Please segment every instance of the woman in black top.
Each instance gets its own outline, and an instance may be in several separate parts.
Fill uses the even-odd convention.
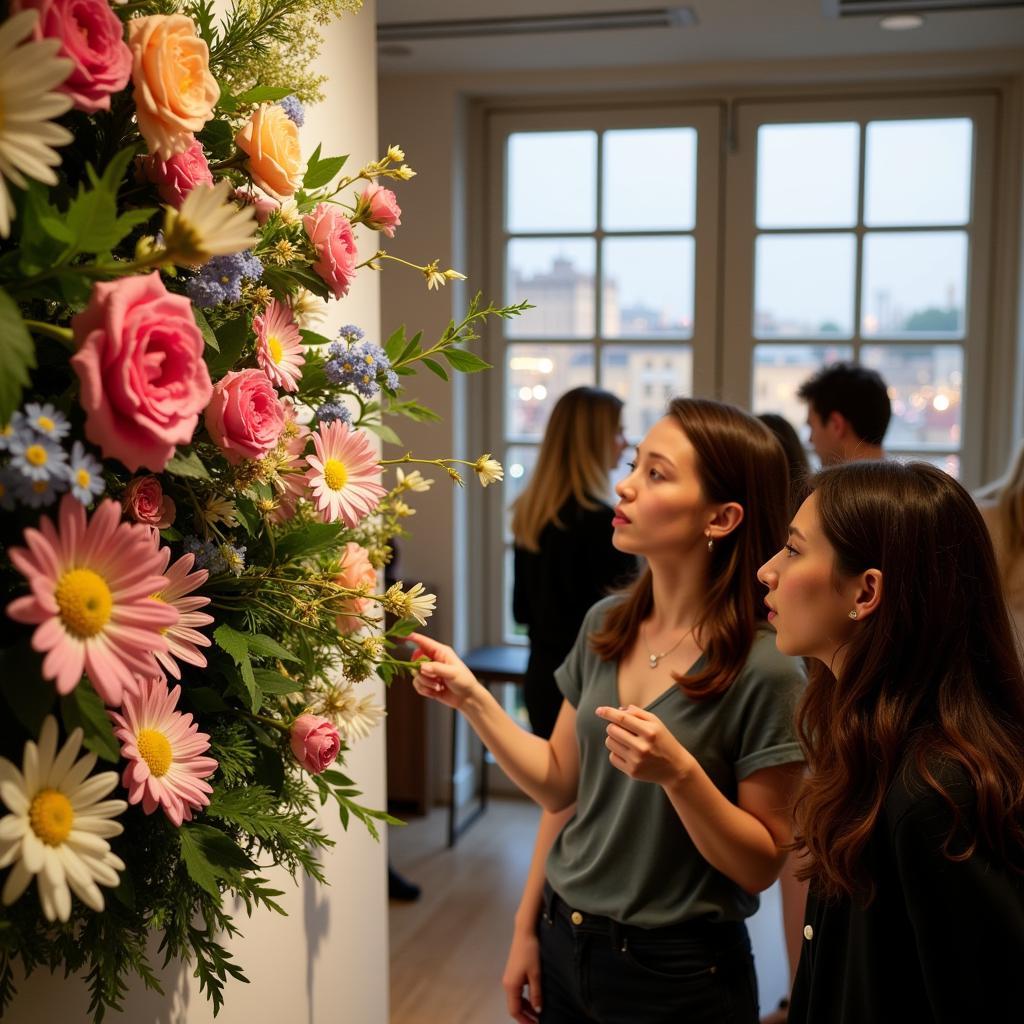
[[[789,544],[759,571],[781,652],[809,656],[817,662],[798,714],[798,729],[810,771],[797,806],[797,849],[805,854],[810,887],[803,950],[790,1008],[790,1024],[928,1024],[1022,1020],[1024,1007],[1024,687],[994,556],[982,519],[968,493],[955,480],[928,464],[853,463],[821,473],[791,524]]]
[[[622,402],[612,393],[591,387],[578,387],[563,394],[552,410],[530,482],[513,505],[512,530],[515,540],[513,612],[516,621],[529,627],[530,653],[523,693],[534,734],[549,738],[563,700],[553,676],[572,648],[587,610],[617,585],[627,583],[636,571],[636,558],[612,547],[612,510],[604,499],[610,491],[609,471],[616,466],[626,446],[621,423]]]

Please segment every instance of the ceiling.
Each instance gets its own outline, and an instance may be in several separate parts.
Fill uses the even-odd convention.
[[[525,70],[610,67],[705,62],[902,54],[1024,47],[1024,8],[926,14],[923,28],[898,33],[880,29],[878,16],[839,19],[825,14],[822,0],[377,0],[378,22],[383,24],[633,10],[686,4],[697,14],[696,26],[670,29],[637,29],[420,41],[401,44],[403,56],[382,52],[378,64],[382,74]]]

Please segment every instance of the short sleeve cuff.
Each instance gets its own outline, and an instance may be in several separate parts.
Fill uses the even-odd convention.
[[[578,707],[581,694],[580,686],[571,673],[567,668],[568,661],[557,668],[554,673],[554,678],[559,690],[574,708]]]
[[[803,763],[806,759],[800,744],[795,742],[791,742],[762,749],[750,754],[735,763],[736,778],[741,781],[761,769],[785,764],[798,763]]]

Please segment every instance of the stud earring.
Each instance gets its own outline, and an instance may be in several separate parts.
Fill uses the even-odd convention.
[[[848,617],[851,619],[858,619],[858,612],[855,608],[848,613]]]

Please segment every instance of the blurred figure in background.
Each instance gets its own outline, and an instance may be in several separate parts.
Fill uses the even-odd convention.
[[[790,483],[790,506],[788,511],[791,516],[802,503],[808,492],[808,482],[810,475],[810,467],[806,452],[796,430],[786,418],[776,413],[769,413],[758,414],[758,419],[770,429],[780,443],[786,456],[789,465]]]
[[[1024,658],[1024,439],[1019,444],[1006,475],[978,492],[979,507],[993,542],[1001,580],[1015,629],[1018,651]]]
[[[617,586],[628,582],[636,574],[637,559],[612,547],[612,510],[607,500],[611,491],[609,472],[616,467],[626,446],[621,420],[623,402],[610,392],[590,387],[577,387],[562,395],[552,410],[532,475],[522,494],[513,502],[511,527],[515,542],[513,613],[516,621],[528,627],[530,655],[525,681],[525,701],[533,733],[545,739],[551,735],[563,698],[555,683],[553,674],[569,654],[588,609]]]
[[[802,384],[798,391],[798,397],[808,403],[808,425],[810,429],[810,442],[824,466],[854,461],[883,459],[885,455],[882,444],[891,416],[891,404],[885,382],[877,372],[857,364],[840,362],[823,368]]]

